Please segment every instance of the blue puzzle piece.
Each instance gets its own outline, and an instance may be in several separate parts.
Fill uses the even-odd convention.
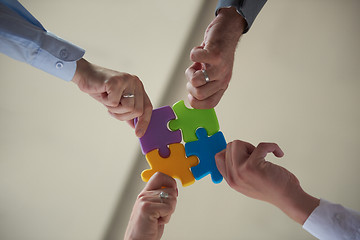
[[[206,129],[202,128],[198,128],[196,132],[196,136],[198,137],[199,141],[187,142],[185,145],[185,151],[187,156],[196,155],[199,159],[199,164],[191,168],[191,170],[196,180],[198,180],[204,177],[209,174],[211,174],[212,181],[215,183],[220,183],[223,178],[217,168],[215,161],[215,154],[227,148],[226,147],[227,144],[223,134],[220,131],[209,137],[208,137]]]

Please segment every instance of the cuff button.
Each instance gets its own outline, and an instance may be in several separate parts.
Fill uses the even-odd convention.
[[[58,70],[59,69],[63,68],[64,65],[63,62],[59,61],[57,62],[56,62],[55,66]]]

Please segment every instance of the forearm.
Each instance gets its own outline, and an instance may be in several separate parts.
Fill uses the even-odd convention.
[[[320,200],[310,195],[303,190],[299,184],[298,186],[292,187],[288,193],[284,194],[285,195],[272,203],[283,211],[286,215],[298,223],[303,225],[306,220],[311,214],[318,205],[319,207]]]
[[[233,48],[235,49],[244,30],[246,26],[246,22],[242,16],[237,12],[235,8],[231,7],[232,8],[226,8],[220,9],[216,18],[213,22],[213,24],[219,24],[223,29],[222,34],[218,36],[214,36],[209,39],[218,39],[218,41],[224,42],[227,44],[226,48]]]

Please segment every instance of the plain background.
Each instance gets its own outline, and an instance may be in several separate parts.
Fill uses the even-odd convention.
[[[297,1],[271,0],[266,4],[249,33],[243,36],[237,50],[232,81],[220,104],[216,108],[221,130],[228,142],[238,138],[255,144],[264,141],[279,143],[286,155],[280,160],[270,156],[266,158],[287,168],[297,175],[304,189],[309,193],[360,211],[359,171],[360,127],[360,81],[360,31],[359,0],[339,0]],[[0,54],[0,240],[39,240],[46,239],[77,240],[122,239],[134,200],[144,184],[140,179],[140,172],[148,166],[140,152],[138,141],[127,124],[111,118],[103,106],[82,92],[72,83],[68,83]],[[48,30],[86,49],[85,58],[98,65],[139,75],[155,107],[172,104],[186,97],[184,72],[189,63],[189,53],[191,48],[201,43],[206,26],[214,17],[215,1],[120,1],[108,0],[92,2],[83,0],[69,1],[24,1],[23,5],[39,19]],[[247,198],[230,189],[225,181],[215,186],[208,176],[185,189],[179,185],[179,197],[176,211],[166,229],[163,239],[315,239],[297,224],[290,220],[280,211],[269,204]]]

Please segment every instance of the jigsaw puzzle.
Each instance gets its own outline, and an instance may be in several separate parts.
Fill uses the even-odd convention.
[[[198,158],[195,156],[186,157],[185,152],[184,145],[180,143],[176,143],[169,146],[170,150],[170,155],[168,158],[164,158],[159,155],[158,150],[154,150],[146,154],[146,158],[149,164],[151,169],[144,170],[141,175],[142,179],[147,182],[151,177],[151,176],[157,172],[161,172],[170,176],[174,178],[178,178],[182,183],[183,187],[188,186],[194,183],[195,179],[193,175],[190,170],[190,168],[198,164]]]
[[[175,130],[181,129],[182,134],[184,142],[190,142],[198,140],[195,134],[197,128],[202,127],[200,128],[205,128],[209,135],[212,135],[219,131],[219,125],[216,114],[214,109],[190,109],[186,107],[183,100],[181,100],[173,105],[173,109],[175,113],[177,118],[169,122],[169,128],[173,131],[177,131]]]
[[[174,143],[179,143],[182,141],[181,132],[179,131],[170,131],[167,126],[169,121],[176,118],[175,114],[170,106],[165,106],[153,110],[150,122],[146,132],[145,132],[144,136],[140,138],[140,143],[143,154],[145,155],[151,151],[159,148],[159,155],[165,158],[169,156],[170,152],[167,146]],[[134,123],[137,124],[137,118]]]
[[[148,181],[154,173],[161,172],[181,181],[183,186],[188,186],[199,180],[210,173],[213,183],[220,183],[223,178],[217,168],[215,161],[215,154],[226,148],[226,142],[224,136],[219,130],[219,125],[216,114],[214,109],[190,109],[186,107],[183,100],[173,104],[173,107],[167,106],[162,107],[153,110],[151,119],[147,130],[143,137],[139,138],[142,151],[151,167],[143,171],[141,175],[143,181]],[[185,146],[181,143],[182,139],[185,143]],[[137,119],[135,119],[135,124],[137,123]]]
[[[215,154],[227,148],[226,147],[227,144],[223,135],[220,131],[209,137],[208,136],[207,131],[203,128],[199,128],[196,132],[196,136],[198,137],[198,141],[191,142],[187,142],[185,145],[186,156],[190,156],[195,155],[199,158],[199,164],[191,168],[192,173],[196,180],[198,180],[204,177],[209,174],[211,174],[211,178],[214,183],[220,183],[223,178],[217,168],[215,160]]]

